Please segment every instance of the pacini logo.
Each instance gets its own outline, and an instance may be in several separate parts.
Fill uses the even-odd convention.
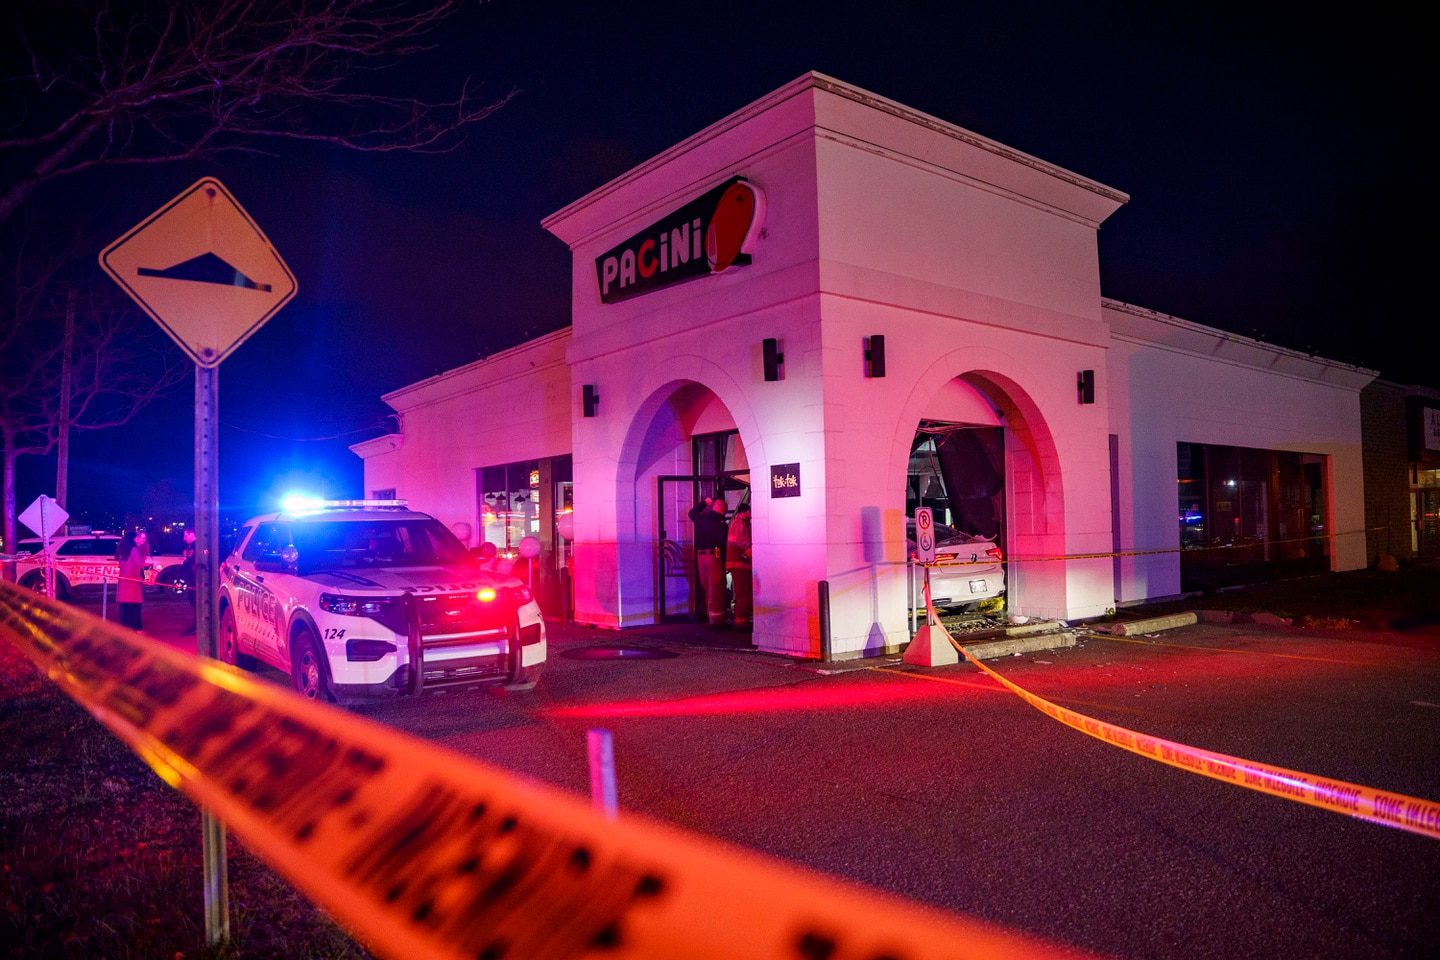
[[[682,281],[725,271],[730,267],[750,264],[750,253],[764,218],[764,195],[757,186],[737,176],[682,207],[596,258],[597,277],[602,303],[612,303]]]

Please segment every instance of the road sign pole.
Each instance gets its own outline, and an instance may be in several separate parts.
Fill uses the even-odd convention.
[[[42,555],[44,559],[43,576],[44,594],[51,599],[56,599],[54,571],[54,560],[51,550],[48,519],[45,500],[43,496],[39,501],[42,532]]]
[[[296,295],[295,278],[258,226],[219,181],[206,176],[100,252],[101,267],[196,362],[195,399],[195,556],[194,577],[197,647],[201,656],[218,656],[216,596],[219,584],[218,481],[218,364]],[[202,809],[206,941],[213,946],[229,941],[228,888],[224,825]]]
[[[195,381],[195,497],[194,506],[196,534],[194,579],[197,645],[199,655],[215,658],[218,653],[215,598],[219,587],[218,564],[218,368],[197,365]],[[209,810],[202,810],[202,839],[205,927],[207,944],[214,946],[229,942],[228,878],[225,827]]]

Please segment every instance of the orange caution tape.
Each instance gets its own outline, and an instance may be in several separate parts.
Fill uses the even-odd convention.
[[[1235,785],[1381,825],[1440,839],[1440,803],[1231,756],[1147,735],[1067,709],[1030,692],[997,673],[967,651],[942,625],[927,593],[926,606],[935,629],[939,629],[961,656],[1038,710],[1073,729],[1136,754],[1190,772]]]
[[[9,584],[0,582],[0,630],[68,693],[135,750],[161,777],[222,819],[257,854],[382,956],[445,958],[497,957],[554,960],[600,955],[609,958],[769,958],[846,960],[1076,957],[1080,954],[829,878],[632,815],[610,820],[573,795],[521,778],[335,708],[316,704],[221,663],[185,654]]]
[[[1317,540],[1336,540],[1342,537],[1363,535],[1387,528],[1381,527],[1348,531],[1299,538],[1271,539],[1238,545],[1221,545],[1202,547],[1176,547],[1120,550],[1070,554],[1044,555],[1017,555],[1005,557],[1000,560],[989,559],[961,560],[947,557],[927,566],[935,567],[962,566],[988,566],[996,564],[1011,565],[1016,563],[1100,559],[1110,559],[1118,557],[1133,557],[1243,549],[1263,546],[1270,547],[1282,544],[1305,543]]]

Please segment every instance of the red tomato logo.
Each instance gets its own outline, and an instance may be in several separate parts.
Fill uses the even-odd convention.
[[[731,185],[721,196],[706,231],[706,253],[712,272],[721,272],[733,265],[744,250],[752,228],[755,224],[762,202],[754,187],[743,181]]]

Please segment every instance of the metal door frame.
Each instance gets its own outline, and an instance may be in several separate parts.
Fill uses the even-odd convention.
[[[692,622],[697,614],[694,605],[696,595],[695,568],[685,557],[686,574],[690,584],[691,609],[688,614],[669,614],[665,585],[665,547],[667,543],[679,543],[668,539],[665,518],[666,503],[664,491],[667,483],[679,482],[692,484],[692,503],[699,502],[701,497],[701,484],[708,482],[714,484],[717,490],[723,491],[727,481],[741,480],[746,488],[750,488],[749,479],[751,470],[746,469],[719,472],[714,474],[662,475],[657,477],[657,522],[654,569],[656,605],[655,610],[656,623]]]

